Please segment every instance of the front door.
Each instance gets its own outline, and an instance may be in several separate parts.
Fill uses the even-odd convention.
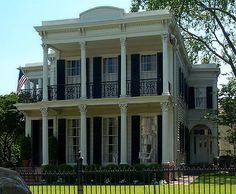
[[[195,164],[204,163],[210,163],[211,161],[211,149],[212,151],[211,144],[211,136],[208,129],[195,129],[193,133],[192,134],[191,141],[192,139],[191,148],[191,163],[197,163]]]

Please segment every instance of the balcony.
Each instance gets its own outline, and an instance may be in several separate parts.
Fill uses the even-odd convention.
[[[161,95],[162,91],[162,80],[157,78],[153,79],[144,79],[136,81],[132,80],[127,80],[127,97],[136,96],[152,96]],[[117,81],[109,81],[105,82],[99,82],[101,83],[92,82],[87,84],[87,98],[93,99],[100,98],[118,98],[120,95],[120,86]],[[81,98],[81,84],[64,84],[62,85],[52,85],[48,86],[48,101],[54,100],[77,99]],[[40,89],[21,90],[19,97],[19,102],[24,103],[28,103],[37,102],[42,100],[42,88],[38,88]]]
[[[35,89],[27,89],[21,90],[18,96],[19,96],[19,102],[22,103],[32,103],[37,102],[42,100],[42,88],[37,88]]]

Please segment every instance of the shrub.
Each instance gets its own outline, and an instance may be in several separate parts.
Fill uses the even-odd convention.
[[[25,136],[23,137],[22,138],[20,142],[21,155],[21,159],[23,160],[29,160],[31,157],[31,139],[28,135],[27,137]]]
[[[57,160],[58,154],[58,142],[56,137],[54,136],[50,136],[48,140],[48,144],[49,148],[48,147],[49,151],[49,160]]]

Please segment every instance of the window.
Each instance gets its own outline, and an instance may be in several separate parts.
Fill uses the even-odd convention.
[[[157,145],[157,128],[155,122],[155,117],[142,117],[141,120],[141,133],[140,150],[139,157],[141,161],[141,162],[146,163],[151,162],[155,162],[157,157],[157,153],[156,149]]]
[[[76,161],[76,155],[80,147],[80,120],[78,119],[69,119],[71,120],[67,120],[67,159],[68,163],[75,163]]]
[[[156,70],[157,63],[157,59],[156,55],[142,55],[141,58],[141,72],[155,72]]]
[[[116,57],[110,57],[108,58],[104,58],[103,61],[103,73],[106,74],[117,73],[118,71],[118,58]]]
[[[199,88],[195,88],[195,108],[203,109],[206,108],[206,88],[201,87]]]
[[[106,164],[112,164],[110,163],[117,164],[118,162],[118,119],[116,118],[103,118],[103,162]]]
[[[70,84],[79,83],[80,81],[80,77],[81,65],[80,60],[68,60],[66,64],[65,72],[66,76],[65,84],[66,82],[66,84]]]

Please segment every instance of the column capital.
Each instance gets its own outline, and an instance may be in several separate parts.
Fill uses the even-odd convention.
[[[86,41],[80,41],[79,44],[80,42],[81,49],[85,49],[86,45]]]
[[[121,47],[125,47],[126,45],[126,37],[122,36],[121,38],[120,36],[120,41]]]
[[[161,107],[162,111],[168,111],[170,104],[169,102],[161,102],[160,105],[161,103]]]
[[[128,108],[128,104],[126,103],[121,103],[120,102],[119,107],[122,113],[126,113]]]
[[[163,41],[166,42],[169,40],[169,34],[167,32],[166,34],[162,34],[161,36]]]
[[[41,44],[41,45],[43,49],[43,50],[47,50],[48,49],[48,45],[44,43]]]
[[[87,111],[87,105],[83,104],[81,104],[77,107],[79,107],[80,111],[81,114],[85,114]]]
[[[41,113],[43,117],[49,116],[48,115],[48,108],[47,107],[44,107],[40,108]]]

